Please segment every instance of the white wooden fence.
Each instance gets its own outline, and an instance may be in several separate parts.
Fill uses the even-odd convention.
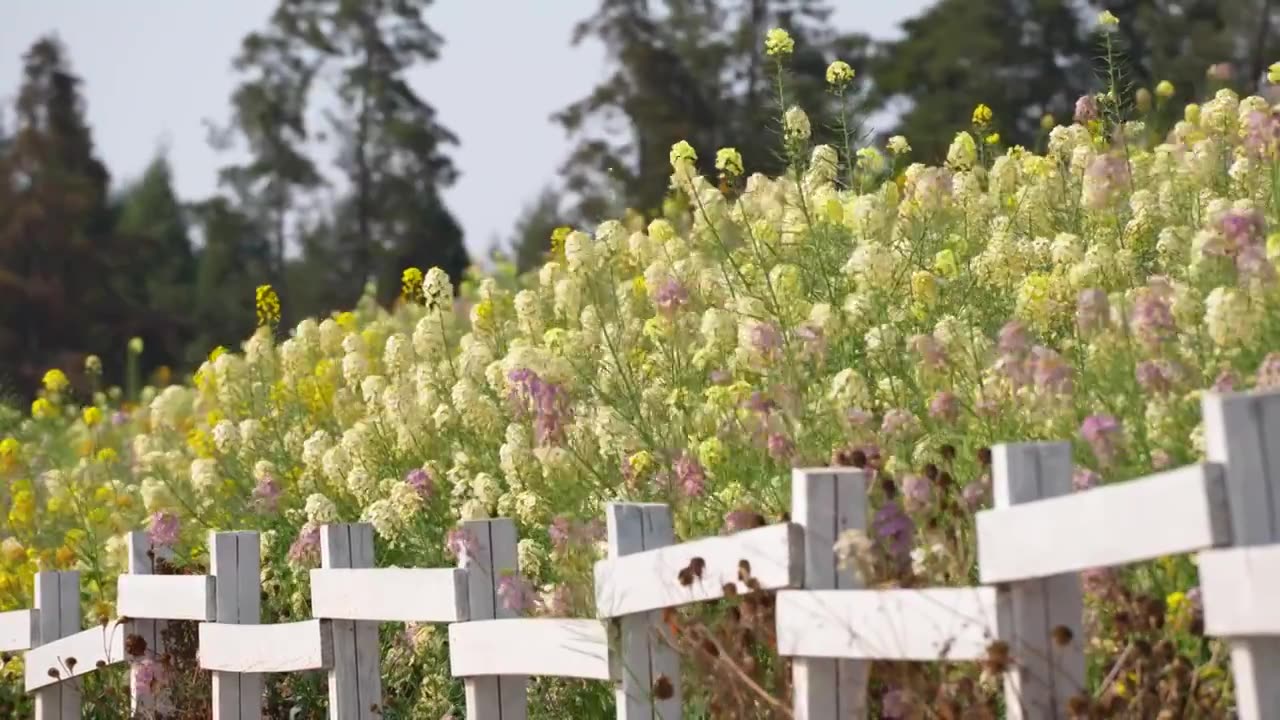
[[[531,676],[575,677],[613,683],[619,719],[679,718],[682,710],[679,662],[660,619],[661,610],[723,597],[727,591],[777,590],[777,637],[780,654],[793,658],[794,714],[802,720],[866,716],[869,661],[989,661],[995,648],[1008,655],[1004,692],[1010,718],[1063,720],[1070,697],[1084,692],[1081,570],[1198,552],[1206,631],[1230,639],[1239,716],[1244,720],[1280,719],[1280,393],[1206,394],[1203,403],[1208,461],[1127,482],[1072,493],[1070,446],[1066,443],[1005,444],[993,448],[994,508],[976,516],[981,587],[902,590],[864,590],[855,573],[838,565],[833,546],[841,532],[867,528],[866,479],[861,471],[838,468],[793,471],[791,522],[675,544],[669,508],[661,504],[612,503],[607,507],[608,557],[595,564],[596,619],[519,618],[504,606],[497,590],[503,572],[518,572],[515,526],[507,518],[464,523],[472,542],[455,569],[374,568],[373,530],[363,523],[322,528],[322,568],[311,571],[312,621],[260,625],[259,543],[256,532],[210,533],[211,576],[151,576],[153,556],[142,532],[130,536],[130,572],[119,581],[120,622],[81,631],[77,572],[38,573],[35,609],[0,614],[0,651],[26,650],[26,689],[35,695],[39,720],[80,718],[80,699],[75,678],[111,663],[146,660],[125,657],[125,637],[140,636],[154,654],[165,620],[199,620],[199,664],[212,672],[215,720],[261,718],[262,673],[325,670],[329,676],[330,718],[361,720],[380,717],[381,675],[378,622],[449,623],[451,674],[464,680],[469,720],[518,720],[526,716],[526,679]],[[134,691],[135,707],[165,707],[169,697]]]

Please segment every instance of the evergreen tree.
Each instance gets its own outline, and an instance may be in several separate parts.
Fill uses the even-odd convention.
[[[422,17],[430,0],[297,0],[299,11],[316,30],[305,37],[326,63],[340,67],[338,95],[347,111],[334,117],[335,131],[345,140],[338,162],[351,190],[338,213],[337,237],[354,302],[367,279],[377,279],[381,300],[389,300],[399,293],[399,275],[404,266],[439,267],[458,280],[469,262],[460,227],[446,207],[440,191],[454,182],[458,173],[442,148],[457,141],[455,136],[438,122],[434,108],[418,95],[405,76],[412,67],[437,59],[442,41]]]
[[[924,162],[941,162],[956,131],[968,127],[975,106],[982,102],[994,110],[995,124],[1004,144],[1035,147],[1041,132],[1039,124],[1043,115],[1050,112],[1060,121],[1069,120],[1077,97],[1097,86],[1088,61],[1096,52],[1093,39],[1085,33],[1073,3],[1068,0],[942,0],[922,14],[903,23],[903,38],[883,45],[873,66],[876,105],[882,109],[908,104],[895,130],[907,137],[914,150],[912,158]]]
[[[127,316],[109,282],[115,248],[109,233],[110,216],[106,203],[109,174],[95,155],[91,134],[84,119],[79,79],[71,70],[62,45],[52,36],[38,39],[24,55],[23,83],[17,95],[13,133],[0,156],[0,373],[17,387],[32,388],[47,365],[76,368],[80,354],[114,345],[128,329],[120,322]]]
[[[724,4],[709,0],[603,0],[596,12],[576,26],[573,43],[591,36],[603,42],[615,71],[589,95],[559,113],[557,119],[579,142],[564,166],[570,192],[582,198],[576,220],[586,225],[630,207],[654,214],[666,195],[669,176],[668,152],[673,143],[686,139],[699,150],[699,166],[712,174],[716,148],[734,145],[745,157],[749,170],[777,174],[784,166],[779,135],[780,102],[803,107],[812,118],[818,141],[828,140],[835,115],[834,100],[825,87],[825,67],[838,56],[856,65],[865,57],[866,40],[857,36],[839,36],[828,29],[829,3],[819,0],[753,0]],[[763,57],[764,36],[772,26],[787,29],[796,41],[797,52],[789,61],[783,96],[779,96],[775,67]],[[619,142],[596,132],[615,128],[620,119],[628,133]]]
[[[226,197],[215,197],[194,205],[191,209],[193,220],[203,241],[197,256],[193,304],[191,315],[196,331],[186,357],[188,364],[195,365],[213,348],[220,345],[234,349],[255,327],[255,289],[268,274],[275,259],[267,237],[253,216],[242,211],[239,204]]]
[[[187,217],[172,185],[172,171],[165,156],[158,156],[149,166],[141,178],[125,189],[120,198],[115,233],[132,258],[147,258],[145,262],[125,286],[119,288],[122,295],[129,298],[133,307],[145,309],[149,327],[145,331],[147,352],[159,362],[172,363],[183,358],[187,344],[192,340],[193,328],[187,314],[192,302],[196,267],[188,231]]]
[[[551,245],[550,239],[553,231],[562,224],[561,201],[560,193],[553,188],[544,188],[533,203],[526,206],[517,220],[512,239],[508,244],[513,254],[513,258],[518,272],[523,273],[534,269],[545,260]]]
[[[308,139],[306,115],[313,80],[318,67],[299,34],[307,29],[305,14],[299,13],[295,0],[282,0],[265,31],[251,33],[243,40],[240,51],[234,62],[235,69],[248,77],[233,93],[233,128],[246,142],[250,155],[249,162],[225,168],[222,173],[224,183],[240,188],[240,197],[253,200],[252,214],[256,223],[271,239],[271,262],[267,270],[282,296],[288,296],[284,273],[290,221],[300,195],[322,184],[321,175],[304,147]]]

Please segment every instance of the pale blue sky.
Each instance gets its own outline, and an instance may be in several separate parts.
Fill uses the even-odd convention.
[[[55,31],[68,47],[74,68],[83,79],[89,119],[100,155],[110,167],[116,184],[139,174],[161,145],[167,146],[180,196],[191,201],[216,190],[216,171],[229,160],[208,146],[205,120],[225,123],[236,78],[229,65],[243,35],[264,25],[275,3],[271,0],[6,0],[0,23],[0,101],[9,106],[20,78],[22,52],[40,34]],[[438,109],[441,121],[459,136],[461,144],[450,152],[462,175],[446,194],[446,200],[466,231],[467,244],[475,256],[483,253],[494,238],[505,238],[519,212],[555,174],[570,144],[549,115],[583,96],[607,71],[599,44],[568,45],[572,24],[590,13],[599,0],[437,0],[427,13],[428,22],[446,38],[441,60],[413,75],[418,92]],[[880,37],[894,34],[900,21],[919,12],[931,0],[836,0],[835,24],[842,28],[857,28]]]

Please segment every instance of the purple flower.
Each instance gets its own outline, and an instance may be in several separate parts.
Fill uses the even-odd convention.
[[[446,550],[459,560],[474,555],[478,546],[478,540],[468,529],[456,527],[446,533]]]
[[[1098,119],[1099,115],[1099,108],[1096,98],[1090,94],[1080,96],[1076,102],[1074,110],[1074,119],[1076,123],[1085,124]]]
[[[871,423],[873,419],[872,414],[860,408],[849,408],[846,414],[846,418],[852,427],[863,427]]]
[[[873,529],[882,546],[897,560],[904,561],[908,559],[913,542],[915,529],[914,523],[897,502],[890,499],[877,512],[873,521]]]
[[[304,527],[300,529],[299,534],[290,547],[288,554],[288,561],[296,567],[302,568],[315,565],[319,561],[320,531],[318,527]]]
[[[757,513],[745,508],[740,508],[727,512],[724,517],[725,532],[729,533],[733,533],[752,528],[756,526]]]
[[[1256,380],[1256,388],[1263,390],[1275,390],[1280,389],[1280,352],[1271,352],[1265,356],[1257,371]]]
[[[1242,280],[1255,280],[1265,284],[1270,284],[1276,280],[1276,268],[1267,257],[1265,247],[1259,243],[1258,245],[1251,245],[1241,249],[1235,260],[1237,272]]]
[[[1113,416],[1105,414],[1095,414],[1086,418],[1081,427],[1081,435],[1089,444],[1095,455],[1103,465],[1110,465],[1114,458],[1117,450],[1121,432],[1121,427],[1118,420]]]
[[[886,411],[882,424],[881,431],[888,436],[903,435],[908,434],[918,428],[919,422],[910,411],[903,408],[894,408]]]
[[[908,715],[912,709],[907,693],[899,689],[893,689],[885,693],[881,699],[881,709],[883,718],[890,720],[900,720]]]
[[[783,461],[791,457],[794,447],[791,441],[782,433],[775,432],[768,435],[767,442],[767,447],[769,455],[776,460]]]
[[[1235,388],[1239,383],[1239,379],[1235,372],[1231,370],[1224,370],[1216,377],[1212,387],[1213,391],[1219,393],[1226,393],[1233,392]]]
[[[156,547],[173,547],[178,541],[180,525],[177,515],[165,510],[154,513],[151,517],[148,533],[152,545]]]
[[[1074,469],[1072,479],[1073,486],[1076,491],[1084,491],[1098,486],[1101,482],[1101,477],[1095,472],[1086,468],[1078,467]]]
[[[573,536],[574,532],[572,521],[567,517],[563,515],[557,515],[553,519],[548,528],[549,537],[556,552],[563,552],[568,546]]]
[[[272,512],[276,507],[281,491],[279,487],[271,475],[266,475],[257,482],[252,493],[253,500],[258,509],[263,512]]]
[[[131,664],[133,679],[133,686],[137,696],[142,697],[152,697],[163,681],[163,669],[151,659],[147,658]]]
[[[1084,205],[1090,209],[1099,210],[1106,208],[1121,189],[1130,183],[1130,168],[1128,159],[1119,153],[1105,153],[1096,156],[1086,169],[1083,198]]]
[[[1070,393],[1073,387],[1072,376],[1072,368],[1057,352],[1043,346],[1035,346],[1031,352],[1032,379],[1035,386],[1042,392],[1050,394],[1065,395]]]
[[[709,379],[713,385],[721,385],[728,384],[732,379],[731,374],[724,370],[720,369],[710,371],[709,375]]]
[[[1203,612],[1202,593],[1200,586],[1197,585],[1187,590],[1185,594],[1185,598],[1190,608],[1197,613]]]
[[[1265,239],[1265,220],[1261,212],[1254,210],[1239,210],[1233,209],[1222,213],[1217,220],[1217,228],[1226,243],[1226,251],[1230,254],[1234,255],[1244,248],[1261,244]]]
[[[127,412],[121,410],[113,413],[110,420],[112,425],[119,426],[128,422],[129,417]]]
[[[753,391],[746,402],[746,407],[753,412],[763,415],[767,415],[778,407],[777,403],[760,391]]]
[[[674,313],[680,308],[688,304],[689,300],[688,291],[678,279],[672,277],[664,281],[655,294],[655,305],[665,313]]]
[[[1173,460],[1168,451],[1160,448],[1156,448],[1151,451],[1151,462],[1154,469],[1161,470],[1168,468],[1172,464]]]
[[[945,369],[948,364],[948,358],[944,347],[934,336],[926,334],[919,334],[911,337],[911,345],[915,351],[921,358],[926,367],[933,370]]]
[[[1256,157],[1272,157],[1280,145],[1280,116],[1270,111],[1253,111],[1247,115],[1244,121],[1242,130],[1245,148]]]
[[[763,355],[770,356],[781,347],[782,337],[778,330],[770,323],[757,322],[751,330],[750,336],[753,347]]]
[[[434,480],[429,472],[423,468],[417,468],[408,472],[405,477],[404,481],[416,490],[419,496],[425,499],[429,499],[434,493]]]
[[[1141,292],[1135,301],[1131,316],[1133,330],[1138,339],[1151,348],[1157,347],[1173,336],[1176,330],[1176,324],[1169,304],[1163,296],[1153,291]]]
[[[1019,321],[1010,321],[1002,327],[999,333],[997,347],[1000,354],[1007,357],[1017,357],[1025,353],[1029,345],[1029,339],[1024,326]]]
[[[518,573],[506,573],[498,581],[497,594],[504,607],[519,614],[538,609],[540,605],[540,600],[527,580]]]
[[[1082,332],[1090,332],[1105,328],[1109,321],[1110,316],[1109,301],[1106,293],[1099,289],[1094,288],[1082,290],[1077,297],[1076,317],[1077,325]]]
[[[982,482],[976,481],[966,484],[962,491],[962,497],[969,510],[973,511],[978,509],[985,503],[987,496],[987,488]]]
[[[940,391],[933,396],[929,405],[929,414],[931,418],[945,422],[954,422],[958,415],[959,405],[956,396],[952,393],[948,391]]]
[[[932,485],[929,479],[923,475],[907,474],[902,478],[902,488],[906,509],[912,512],[919,512],[928,508],[932,500]]]
[[[565,584],[560,584],[555,586],[551,593],[551,596],[547,605],[547,610],[549,614],[555,617],[563,617],[568,615],[572,610],[572,592],[569,586]]]
[[[1173,388],[1172,373],[1166,362],[1154,360],[1146,360],[1139,363],[1135,368],[1135,376],[1140,387],[1146,392],[1152,394],[1163,394],[1168,392]]]
[[[567,394],[561,385],[544,381],[533,371],[526,368],[522,368],[510,372],[507,377],[512,386],[510,399],[521,413],[533,414],[536,439],[539,446],[554,445],[562,440],[565,426],[570,419],[570,406]]]
[[[699,497],[704,491],[706,478],[704,469],[696,458],[688,452],[682,452],[675,462],[674,469],[678,486],[682,494],[687,497]]]

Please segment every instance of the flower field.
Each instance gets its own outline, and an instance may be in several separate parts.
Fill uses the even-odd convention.
[[[990,445],[1031,439],[1074,441],[1077,488],[1118,481],[1203,458],[1199,396],[1203,389],[1280,388],[1280,234],[1268,234],[1280,209],[1280,118],[1263,99],[1224,92],[1176,112],[1159,87],[1147,111],[1123,108],[1116,92],[1083,97],[1069,126],[1047,120],[1041,148],[1001,147],[990,110],[980,106],[940,167],[912,162],[908,138],[894,137],[883,148],[815,145],[803,108],[786,108],[779,120],[791,172],[776,178],[748,174],[752,158],[681,143],[670,149],[672,198],[657,219],[631,214],[589,230],[557,230],[548,262],[524,277],[503,266],[454,286],[441,270],[405,270],[401,303],[388,310],[367,299],[350,312],[278,328],[279,303],[270,287],[259,290],[260,328],[236,351],[219,348],[184,383],[147,385],[133,398],[114,388],[73,388],[65,373],[52,369],[30,411],[0,418],[0,610],[30,607],[36,569],[81,569],[87,618],[114,619],[114,577],[127,568],[123,533],[142,527],[174,551],[173,572],[204,572],[209,529],[262,530],[264,622],[308,618],[308,570],[319,563],[319,524],[362,520],[377,530],[379,567],[448,567],[461,549],[460,520],[504,516],[518,523],[521,574],[503,578],[502,601],[528,614],[592,617],[591,569],[603,546],[603,503],[620,499],[671,503],[680,539],[775,522],[787,509],[791,467],[839,464],[873,469],[871,533],[844,543],[874,587],[966,586],[976,579],[972,513],[990,504]],[[1195,565],[1183,556],[1133,568],[1086,574],[1091,695],[1099,717],[1220,717],[1232,703],[1226,648],[1201,634]],[[736,635],[725,608],[703,607],[670,618],[687,637],[730,637],[719,656],[686,647],[689,713],[773,717],[779,662],[766,637]],[[884,717],[996,717],[1000,685],[989,667],[877,664],[870,693]],[[427,626],[383,628],[386,717],[437,718],[462,709],[462,688],[449,677],[445,632]],[[530,714],[546,718],[611,717],[612,692],[598,683],[533,681]],[[325,678],[301,674],[271,677],[267,699],[270,716],[323,717]],[[207,684],[178,659],[149,661],[148,682],[188,686],[189,717],[201,717]],[[123,717],[124,673],[106,674],[85,690],[99,717]],[[4,663],[0,708],[27,717],[19,656]],[[699,176],[694,162],[713,151],[721,178]],[[828,74],[837,93],[854,78],[840,62]],[[768,53],[780,61],[792,50],[772,34]]]

